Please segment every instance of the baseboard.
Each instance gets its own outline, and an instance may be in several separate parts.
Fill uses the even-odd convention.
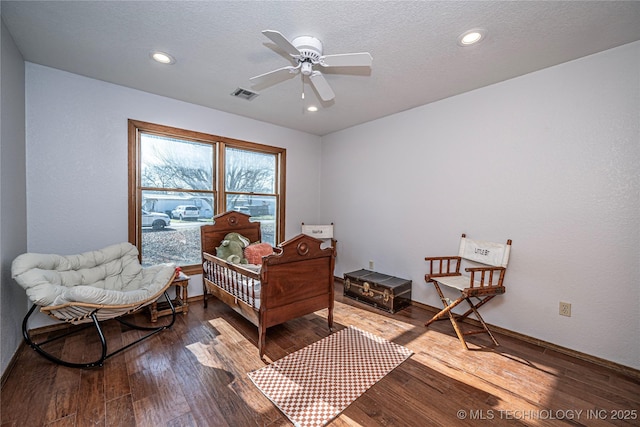
[[[19,355],[22,351],[24,346],[26,345],[24,340],[21,341],[17,349],[14,353],[6,368],[2,374],[0,381],[0,391],[4,388],[5,383],[13,369],[17,361]]]
[[[568,348],[503,328],[489,324],[490,329],[494,332],[514,338],[550,350],[598,365],[635,378],[640,380],[640,370],[605,359]],[[415,301],[411,301],[412,305],[437,313],[442,309]],[[467,317],[463,322],[477,327],[481,327],[480,322],[474,319]],[[336,283],[344,283],[343,278],[335,277]]]

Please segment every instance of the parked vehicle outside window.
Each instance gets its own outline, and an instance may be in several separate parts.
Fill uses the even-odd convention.
[[[190,205],[181,205],[176,207],[171,213],[172,218],[176,219],[185,220],[197,220],[200,214],[199,210],[196,206]]]
[[[142,209],[142,227],[151,227],[155,230],[161,230],[170,225],[170,220],[169,216],[163,213],[151,212],[146,211]]]

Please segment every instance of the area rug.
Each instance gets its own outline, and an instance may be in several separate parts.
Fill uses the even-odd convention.
[[[413,354],[411,350],[370,333],[353,327],[348,327],[260,369],[248,373],[249,377],[265,396],[269,398],[295,425],[300,427],[323,426],[334,418],[363,393]]]

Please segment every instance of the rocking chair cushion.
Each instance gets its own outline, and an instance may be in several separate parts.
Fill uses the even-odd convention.
[[[41,306],[55,306],[73,302],[107,305],[124,305],[139,302],[151,297],[162,290],[173,275],[175,267],[170,264],[142,268],[138,260],[138,249],[130,243],[121,243],[99,250],[76,255],[65,256],[49,254],[26,253],[17,257],[12,264],[12,277],[23,287],[32,302]]]

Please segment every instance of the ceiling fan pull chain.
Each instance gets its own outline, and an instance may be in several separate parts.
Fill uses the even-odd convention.
[[[304,75],[302,75],[301,82],[301,92],[302,104],[301,102],[302,113],[304,116],[305,112],[305,102],[304,83]]]

